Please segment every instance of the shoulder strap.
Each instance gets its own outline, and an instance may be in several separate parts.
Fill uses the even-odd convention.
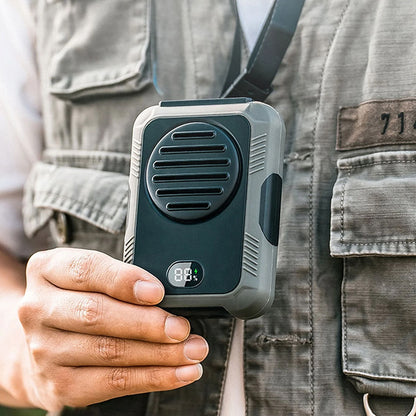
[[[259,37],[251,54],[247,65],[244,70],[226,90],[222,95],[222,98],[229,97],[247,97],[257,101],[264,101],[272,90],[271,85],[296,29],[299,17],[305,0],[275,0],[274,4],[270,11]]]

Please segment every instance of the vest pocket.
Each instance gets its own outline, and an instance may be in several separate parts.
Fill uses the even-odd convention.
[[[128,197],[128,176],[118,173],[66,166],[57,166],[39,161],[34,167],[25,186],[23,215],[26,234],[30,237],[46,225],[56,212],[63,213],[92,226],[97,230],[112,234],[120,234],[123,230],[126,218]]]
[[[43,42],[50,43],[50,61],[48,65],[50,93],[65,99],[84,98],[90,96],[129,93],[137,91],[150,82],[150,77],[146,59],[149,42],[149,0],[72,0],[53,0],[46,3],[45,20],[50,23],[50,32],[43,35]]]
[[[416,396],[416,224],[416,152],[412,151],[382,152],[338,160],[338,177],[334,187],[331,209],[331,255],[344,258],[344,277],[342,289],[342,354],[343,370],[359,392],[372,394],[402,397],[412,397]]]

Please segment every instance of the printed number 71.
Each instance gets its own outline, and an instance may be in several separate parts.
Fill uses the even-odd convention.
[[[381,133],[383,135],[385,134],[389,125],[390,119],[390,113],[383,113],[381,116],[381,120],[386,122],[383,129]],[[397,116],[400,120],[400,130],[398,134],[402,134],[404,131],[405,123],[405,119],[404,112],[400,112]],[[416,128],[416,124],[415,122],[414,128]]]

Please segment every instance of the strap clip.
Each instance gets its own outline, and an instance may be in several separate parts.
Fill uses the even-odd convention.
[[[369,403],[369,394],[367,393],[363,395],[363,403],[365,411],[366,416],[376,416],[371,409]],[[416,398],[414,398],[414,403],[412,408],[410,411],[407,415],[408,416],[415,416],[416,414]]]
[[[245,70],[234,81],[223,95],[225,97],[245,97],[253,99],[255,101],[264,101],[269,95],[272,91],[272,88],[263,89],[257,86],[251,82],[246,78],[247,70]]]

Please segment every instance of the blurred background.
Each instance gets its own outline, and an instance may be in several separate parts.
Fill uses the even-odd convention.
[[[0,406],[0,416],[43,416],[46,414],[45,411],[29,409],[31,410],[25,409],[11,409],[3,407]]]

